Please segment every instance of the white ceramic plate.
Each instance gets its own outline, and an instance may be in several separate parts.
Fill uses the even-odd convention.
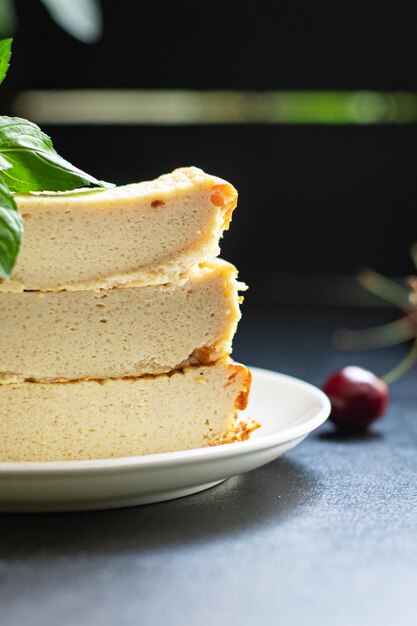
[[[142,456],[99,460],[52,462],[0,463],[0,511],[19,512],[88,510],[138,505],[172,499],[191,494],[213,486],[232,476],[252,470],[275,459],[299,443],[312,431],[324,422],[330,412],[330,403],[326,396],[317,388],[300,380],[266,370],[252,368],[253,382],[249,405],[242,417],[251,417],[262,423],[262,428],[255,431],[249,441],[227,444],[220,446]]]

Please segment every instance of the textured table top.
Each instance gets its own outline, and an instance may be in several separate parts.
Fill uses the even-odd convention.
[[[194,624],[201,626],[269,624],[337,626],[399,626],[417,623],[417,387],[415,370],[392,387],[391,410],[368,437],[353,439],[335,436],[328,423],[280,460],[200,494],[162,504],[110,511],[74,514],[0,516],[0,597],[1,623],[8,626],[59,626]],[[404,347],[352,355],[339,352],[331,346],[331,334],[339,325],[361,327],[392,317],[392,313],[382,311],[320,310],[248,311],[236,341],[236,357],[251,364],[274,369],[320,384],[332,369],[354,362],[382,374],[394,366],[404,352]]]

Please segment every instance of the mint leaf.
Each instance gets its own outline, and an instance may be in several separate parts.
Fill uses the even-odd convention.
[[[2,83],[7,73],[9,67],[11,52],[12,38],[0,40],[0,84]]]
[[[11,168],[12,166],[5,158],[0,155],[0,171],[3,170]]]
[[[5,279],[9,278],[15,264],[19,250],[23,231],[23,220],[17,208],[12,195],[5,185],[0,184],[0,278]]]
[[[7,185],[11,191],[22,193],[33,191],[65,191],[92,184],[101,187],[110,186],[77,168],[57,154],[49,136],[42,132],[37,125],[24,119],[16,117],[0,116],[0,156],[11,164],[10,168],[0,173],[0,181]]]
[[[41,0],[55,22],[70,35],[87,44],[96,42],[100,38],[103,28],[102,24],[103,20],[101,12],[99,0],[60,0]]]

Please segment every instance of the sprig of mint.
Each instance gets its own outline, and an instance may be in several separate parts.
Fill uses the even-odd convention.
[[[36,191],[70,191],[80,187],[92,185],[101,188],[112,186],[82,171],[60,156],[55,150],[51,140],[36,124],[21,118],[4,116],[0,116],[0,279],[9,279],[16,262],[20,247],[23,231],[23,222],[13,197],[13,193],[26,193]],[[6,75],[10,60],[12,39],[0,40],[0,85]]]
[[[106,186],[95,178],[77,168],[57,154],[53,147],[52,141],[37,125],[22,118],[0,116],[0,156],[12,166],[0,172],[0,180],[9,186],[9,190],[20,193],[26,193],[32,191],[67,191],[85,185]]]
[[[13,197],[7,186],[0,183],[0,278],[9,278],[19,251],[23,230],[23,221],[14,201]]]
[[[0,84],[2,83],[5,77],[9,67],[11,55],[11,50],[12,38],[7,38],[9,39],[0,40]]]

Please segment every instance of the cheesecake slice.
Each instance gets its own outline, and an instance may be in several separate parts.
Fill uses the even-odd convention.
[[[44,383],[25,382],[0,386],[0,461],[47,461],[108,458],[190,449],[245,439],[258,424],[250,422],[236,425],[237,411],[246,407],[251,378],[249,370],[226,357],[211,365],[188,367],[169,374],[115,380]]]
[[[40,290],[47,291],[109,288],[134,281],[138,284],[160,284],[185,279],[190,268],[219,253],[219,238],[228,226],[237,201],[237,192],[230,184],[197,168],[192,167],[178,169],[153,181],[127,185],[105,190],[63,193],[36,193],[14,196],[23,218],[25,231],[22,247],[11,279],[0,284],[0,291]]]
[[[238,290],[245,286],[235,280],[237,273],[234,267],[224,261],[215,259],[193,270],[185,283],[145,286],[123,286],[105,290],[7,293],[0,293],[0,318],[2,322],[2,336],[0,356],[0,384],[27,380],[41,382],[65,381],[75,379],[101,379],[164,373],[191,364],[208,364],[230,353],[232,340],[240,315]]]

